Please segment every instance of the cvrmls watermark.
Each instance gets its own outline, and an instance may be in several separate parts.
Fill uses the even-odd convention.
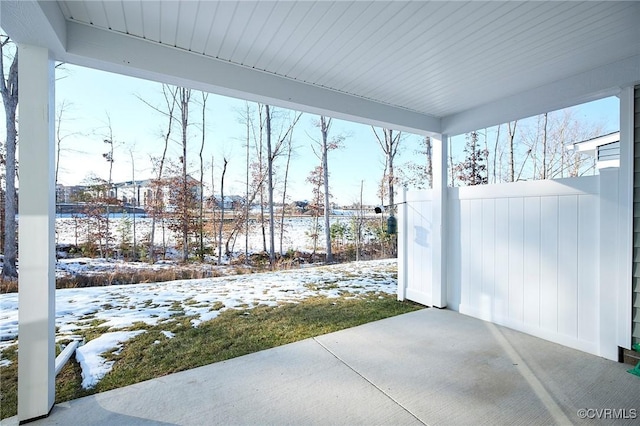
[[[596,419],[600,420],[607,419],[626,419],[630,420],[638,418],[638,414],[636,409],[614,409],[608,408],[594,409],[588,408],[590,409],[579,409],[577,412],[578,417],[582,419]]]

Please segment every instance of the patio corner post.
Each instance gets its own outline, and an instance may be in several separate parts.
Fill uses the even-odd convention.
[[[407,198],[407,187],[402,187],[400,202],[399,204],[400,208],[398,212],[398,254],[397,259],[398,263],[397,278],[397,298],[400,302],[405,300],[407,284],[408,253],[407,240],[408,225],[407,224],[408,215]]]
[[[634,150],[635,129],[639,126],[635,121],[640,115],[640,111],[635,111],[635,90],[634,86],[623,87],[619,96],[620,100],[620,156],[619,179],[619,205],[617,222],[619,239],[617,249],[619,255],[617,259],[617,267],[619,275],[617,322],[616,332],[617,338],[617,345],[627,349],[631,349],[632,339],[632,327],[633,317],[632,313],[633,277],[633,237],[634,233],[633,224],[634,184],[634,159],[637,155]]]
[[[616,361],[618,357],[618,349],[616,341],[617,328],[616,323],[618,293],[620,289],[620,276],[617,269],[617,259],[620,255],[616,246],[621,236],[618,233],[618,222],[619,196],[618,192],[619,178],[619,172],[617,168],[600,169],[599,179],[600,191],[600,257],[599,280],[600,284],[599,295],[599,309],[598,316],[599,322],[598,326],[599,330],[598,342],[599,342],[598,354],[605,358]]]
[[[447,204],[447,152],[448,136],[444,134],[436,134],[431,136],[432,145],[433,199],[433,249],[432,290],[432,302],[435,307],[443,308],[447,306],[447,236],[446,232]]]
[[[19,97],[20,143],[19,153],[20,167],[19,208],[19,308],[18,421],[22,423],[48,415],[55,401],[55,255],[54,234],[55,216],[54,163],[54,62],[50,57],[48,49],[31,45],[19,44]]]

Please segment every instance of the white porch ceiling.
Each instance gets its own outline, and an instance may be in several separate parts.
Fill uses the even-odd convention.
[[[47,2],[6,0],[2,2],[2,26],[16,41],[47,46],[58,60],[191,87],[364,122],[420,132],[460,132],[616,93],[619,87],[640,81],[640,2],[552,2],[530,1],[519,2],[357,1],[67,1]]]

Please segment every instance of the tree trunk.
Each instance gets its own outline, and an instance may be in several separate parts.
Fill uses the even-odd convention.
[[[136,211],[137,205],[139,201],[139,193],[136,193],[135,188],[136,190],[135,171],[135,166],[133,154],[133,151],[130,151],[131,160],[132,168],[132,182],[134,194],[133,213],[133,259],[137,261],[137,251],[136,228]]]
[[[5,191],[2,186],[3,175],[0,175],[0,230],[3,232],[0,232],[0,246],[4,251],[5,231]],[[0,164],[5,166],[5,160],[3,155],[0,159]]]
[[[215,195],[215,185],[214,166],[215,162],[214,161],[214,157],[212,154],[211,161],[211,194],[212,192],[211,214],[212,228],[214,235],[216,234],[215,230],[216,216],[216,209],[218,202]],[[218,244],[222,244],[218,238]],[[212,253],[215,254],[215,249]]]
[[[330,204],[329,183],[328,160],[328,133],[331,123],[331,119],[327,119],[323,116],[320,117],[321,122],[322,142],[322,162],[324,191],[324,227],[326,246],[326,262],[329,263],[334,261],[333,257],[331,244],[330,215]]]
[[[496,162],[498,155],[498,146],[500,134],[500,131],[501,125],[498,125],[497,129],[496,138],[494,146],[493,168],[493,183],[497,183],[496,178]]]
[[[182,135],[181,143],[182,147],[182,194],[181,218],[182,243],[183,247],[182,260],[184,262],[188,261],[189,247],[189,190],[190,190],[187,178],[187,143],[189,115],[190,89],[184,88],[180,88],[181,123]]]
[[[249,189],[250,167],[250,116],[249,105],[250,104],[246,103],[246,170],[246,180],[245,203],[246,214],[245,221],[245,264],[248,265],[249,263],[249,247],[248,249],[249,227],[250,206],[249,197]]]
[[[262,108],[262,105],[258,105],[259,117],[259,134],[257,152],[258,150],[258,166],[260,178],[260,184],[259,188],[260,198],[260,219],[262,236],[263,248],[263,252],[267,252],[266,234],[264,214],[264,180],[263,147],[262,143],[263,133]]]
[[[511,121],[507,123],[508,127],[509,145],[509,182],[515,182],[515,175],[514,152],[514,143],[517,121],[514,121],[512,129],[511,125]]]
[[[395,209],[394,194],[394,183],[395,179],[394,172],[394,160],[399,148],[401,137],[401,132],[399,132],[394,136],[392,129],[383,129],[383,137],[381,138],[375,130],[375,128],[372,128],[382,150],[385,155],[385,166],[387,173],[388,199],[388,205],[392,213]]]
[[[360,198],[358,217],[356,224],[355,236],[356,244],[356,261],[360,261],[361,254],[362,240],[362,230],[364,217],[363,204],[363,191],[364,181],[361,179]]]
[[[105,257],[109,257],[110,251],[110,205],[112,200],[112,196],[111,192],[112,188],[112,176],[114,157],[114,147],[113,132],[110,118],[107,113],[108,131],[108,138],[103,141],[109,145],[109,151],[103,155],[109,164],[109,172],[106,192],[104,199],[106,202],[106,219],[105,242]]]
[[[202,91],[202,137],[199,155],[200,163],[200,177],[199,216],[198,220],[199,236],[200,249],[199,250],[199,257],[202,262],[204,259],[204,220],[203,222],[204,210],[204,170],[203,153],[205,142],[206,124],[205,126],[206,114],[206,107],[207,95]]]
[[[153,193],[150,205],[151,211],[151,225],[149,247],[149,259],[151,263],[155,263],[155,248],[154,243],[157,217],[163,213],[159,210],[163,205],[161,200],[162,196],[162,187],[163,171],[171,133],[173,125],[174,115],[174,110],[177,100],[177,86],[173,90],[168,86],[163,84],[162,89],[167,108],[167,112],[162,111],[152,106],[152,108],[161,113],[167,115],[168,120],[167,132],[163,135],[164,143],[164,147],[162,155],[159,161],[157,178],[153,184]],[[162,218],[163,252],[166,252],[164,234],[164,219]]]
[[[287,186],[288,182],[289,170],[293,147],[292,146],[292,137],[290,134],[289,136],[287,148],[287,158],[285,170],[283,191],[282,202],[282,209],[280,221],[280,239],[279,243],[280,254],[284,255],[283,248],[284,221],[286,206]]]
[[[394,192],[394,170],[393,159],[390,154],[387,154],[388,170],[388,202],[389,208],[392,213],[395,211]]]
[[[224,211],[225,213],[224,204],[224,182],[228,161],[226,158],[223,158],[223,170],[221,176],[221,183],[220,188],[222,204],[220,222],[218,232],[218,265],[221,265],[222,261],[222,235],[224,220]]]
[[[432,145],[431,138],[426,135],[425,140],[426,166],[426,172],[429,188],[433,188],[433,168],[432,149]]]
[[[267,145],[268,187],[269,218],[269,259],[271,267],[273,268],[275,261],[275,237],[274,233],[275,227],[274,222],[273,183],[273,157],[271,139],[271,119],[270,106],[265,104],[266,118],[266,137]]]
[[[541,178],[546,180],[548,176],[547,165],[547,134],[548,114],[546,113],[542,115],[544,120],[543,131],[543,139],[542,143],[543,147],[542,146],[543,151],[542,156],[542,173]]]
[[[6,170],[5,183],[6,187],[5,204],[5,229],[3,273],[2,276],[6,279],[14,279],[18,277],[16,265],[17,257],[16,230],[16,218],[17,207],[15,194],[16,146],[17,133],[15,123],[15,119],[17,102],[17,98],[15,102],[5,102],[7,135],[6,154]]]
[[[453,172],[454,167],[453,163],[453,159],[451,145],[451,138],[447,138],[448,140],[448,145],[447,149],[448,155],[448,175],[449,175],[451,179],[450,184],[451,188],[455,186],[455,175]]]

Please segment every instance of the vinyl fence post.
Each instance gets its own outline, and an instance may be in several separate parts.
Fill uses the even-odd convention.
[[[407,200],[407,190],[404,186],[401,193],[400,202],[401,207],[398,212],[398,232],[397,236],[398,240],[398,264],[397,297],[399,301],[405,300],[405,294],[407,286],[408,249],[407,244],[407,228],[408,212],[406,200]]]
[[[447,306],[447,243],[446,225],[447,211],[447,150],[448,136],[443,134],[441,135],[435,135],[431,137],[432,142],[433,198],[433,254],[432,263],[433,267],[432,272],[432,302],[435,307],[443,308]]]

